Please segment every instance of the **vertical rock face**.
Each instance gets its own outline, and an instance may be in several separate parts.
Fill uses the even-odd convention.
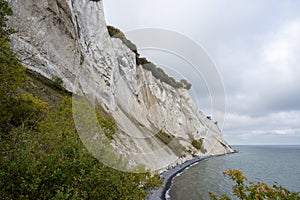
[[[81,1],[61,0],[28,0],[16,1],[12,0],[8,2],[13,9],[14,15],[10,21],[11,25],[17,32],[12,38],[12,47],[26,67],[39,73],[48,78],[60,77],[64,82],[64,86],[70,91],[74,91],[74,84],[77,77],[78,79],[80,88],[84,94],[94,93],[92,89],[97,88],[100,93],[97,96],[103,100],[109,106],[113,101],[111,89],[113,80],[112,77],[112,70],[116,68],[117,62],[113,48],[106,27],[103,10],[101,1],[100,3],[85,0]],[[93,87],[89,85],[93,79]]]
[[[223,139],[217,126],[197,109],[187,90],[183,89],[177,89],[153,77],[151,72],[136,65],[135,54],[118,39],[109,37],[104,17],[102,1],[74,0],[9,0],[9,4],[13,8],[14,14],[9,23],[16,31],[12,38],[11,43],[13,49],[26,67],[41,74],[46,77],[52,79],[58,77],[62,79],[67,90],[84,95],[93,95],[110,111],[118,126],[118,132],[115,136],[113,143],[116,150],[128,157],[132,164],[144,164],[148,169],[157,170],[191,159],[193,155],[216,154],[227,153],[233,151]],[[202,148],[198,149],[191,145],[193,140],[202,141]]]

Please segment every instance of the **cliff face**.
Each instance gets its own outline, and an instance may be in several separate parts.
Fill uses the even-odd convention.
[[[206,155],[227,153],[233,151],[223,139],[217,125],[196,109],[196,107],[187,90],[183,89],[175,89],[171,86],[153,77],[150,71],[145,70],[142,66],[137,66],[134,53],[122,43],[120,39],[110,37],[107,30],[103,10],[102,1],[72,0],[9,0],[10,5],[15,13],[8,23],[17,31],[12,37],[11,44],[13,49],[26,67],[41,74],[50,79],[58,77],[62,79],[66,89],[75,93],[88,96],[93,93],[96,98],[113,116],[118,126],[118,130],[112,142],[116,151],[126,156],[131,164],[143,164],[152,170],[159,170],[192,158],[192,155]],[[202,141],[202,147],[198,149],[191,145],[192,141]]]

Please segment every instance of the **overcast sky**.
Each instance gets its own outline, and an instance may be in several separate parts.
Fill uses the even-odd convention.
[[[116,26],[125,32],[130,30],[148,27],[153,27],[171,30],[184,34],[202,46],[207,52],[216,65],[223,79],[226,92],[226,117],[223,132],[225,139],[231,144],[300,144],[300,11],[300,1],[294,0],[275,1],[267,0],[187,0],[183,1],[175,0],[104,0],[105,15],[107,23]]]

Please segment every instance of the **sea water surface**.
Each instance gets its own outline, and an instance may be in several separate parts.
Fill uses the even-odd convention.
[[[171,200],[204,200],[209,199],[208,192],[213,192],[217,194],[230,194],[233,183],[222,175],[223,172],[228,169],[237,169],[243,171],[244,175],[251,181],[258,182],[265,182],[271,185],[275,182],[274,181],[292,191],[300,192],[300,145],[294,146],[233,146],[234,149],[240,151],[237,153],[208,159],[200,162],[200,163],[189,168],[183,173],[175,178],[168,194]]]

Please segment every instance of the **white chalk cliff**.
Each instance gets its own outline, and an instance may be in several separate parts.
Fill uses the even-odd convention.
[[[131,165],[142,164],[152,170],[161,170],[171,165],[175,165],[196,156],[228,153],[233,151],[222,137],[220,130],[212,120],[207,119],[205,115],[198,111],[187,90],[182,88],[177,89],[155,78],[150,71],[145,70],[141,65],[137,65],[135,55],[120,39],[110,37],[105,23],[102,1],[76,0],[8,0],[9,4],[12,8],[14,13],[9,22],[11,27],[17,31],[11,38],[11,46],[26,67],[50,79],[57,77],[62,78],[65,88],[71,92],[75,91],[75,80],[77,80],[80,88],[80,94],[88,95],[94,93],[97,99],[112,115],[118,126],[118,131],[114,136],[113,145],[117,152],[128,158]],[[197,149],[191,144],[193,140],[201,140],[203,148]],[[166,145],[166,139],[173,139],[170,144]]]

